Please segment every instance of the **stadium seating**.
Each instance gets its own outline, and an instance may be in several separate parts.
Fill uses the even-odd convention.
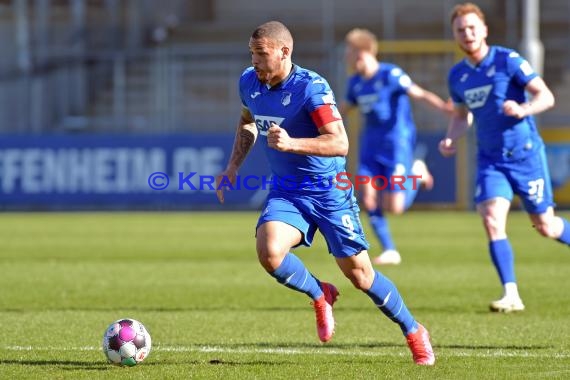
[[[0,132],[105,131],[162,132],[197,130],[227,130],[233,128],[239,105],[236,101],[237,77],[249,61],[246,42],[253,27],[270,19],[278,19],[290,26],[296,39],[295,62],[323,73],[338,92],[341,88],[344,71],[341,48],[344,34],[354,26],[368,27],[382,39],[409,40],[432,40],[451,39],[447,9],[439,2],[353,0],[343,1],[265,0],[262,7],[248,0],[185,1],[133,2],[85,1],[83,28],[74,30],[78,9],[73,10],[70,2],[53,0],[49,3],[49,14],[42,20],[40,2],[30,4],[27,10],[31,67],[28,73],[22,69],[26,57],[17,38],[18,12],[15,2],[0,3],[0,37],[2,53],[0,62]],[[570,125],[570,114],[564,105],[570,103],[570,56],[568,30],[570,26],[570,4],[565,0],[550,0],[541,2],[541,38],[547,54],[543,75],[558,97],[557,108],[541,116],[542,125]],[[482,0],[478,2],[487,12],[494,43],[517,47],[520,40],[521,20],[520,2],[512,0]],[[420,57],[404,60],[400,57],[392,57],[421,84],[445,96],[445,65]],[[431,116],[423,117],[421,111],[418,115],[420,125],[430,124]],[[44,35],[39,32],[42,21],[49,30]],[[33,110],[26,113],[22,107]]]

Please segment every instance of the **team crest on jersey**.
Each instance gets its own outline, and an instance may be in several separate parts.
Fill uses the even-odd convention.
[[[292,93],[288,92],[284,92],[282,96],[281,102],[283,106],[286,106],[290,104],[291,103],[291,99]]]
[[[260,135],[266,136],[267,134],[267,130],[271,127],[271,123],[274,123],[280,126],[284,119],[284,118],[262,115],[254,115],[255,121],[255,123]]]
[[[478,108],[484,106],[487,100],[493,86],[491,85],[486,85],[466,90],[464,93],[466,103],[469,108],[472,109]]]

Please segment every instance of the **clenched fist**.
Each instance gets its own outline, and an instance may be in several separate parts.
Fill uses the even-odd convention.
[[[268,146],[275,149],[279,151],[285,152],[290,151],[292,140],[288,134],[286,130],[280,127],[276,123],[271,123],[272,126],[268,129],[267,140]]]

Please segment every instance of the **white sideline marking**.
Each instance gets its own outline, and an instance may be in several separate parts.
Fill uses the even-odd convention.
[[[252,354],[260,353],[292,355],[320,354],[325,355],[366,356],[409,356],[408,351],[398,353],[390,352],[353,350],[355,351],[320,348],[311,349],[277,348],[227,348],[215,346],[157,346],[152,348],[152,351],[171,352],[188,352],[219,353]],[[565,352],[561,353],[539,353],[524,351],[506,351],[501,349],[494,351],[488,350],[484,352],[468,351],[446,350],[442,353],[436,351],[436,357],[464,357],[487,358],[550,358],[563,359],[570,358],[570,353]],[[28,346],[3,346],[0,349],[10,351],[98,351],[102,348],[94,346],[74,347]]]

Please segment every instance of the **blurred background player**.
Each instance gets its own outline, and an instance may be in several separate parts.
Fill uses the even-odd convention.
[[[339,108],[343,115],[358,105],[364,125],[360,137],[358,174],[370,177],[381,175],[388,179],[395,176],[422,175],[421,187],[430,190],[433,186],[433,178],[423,160],[414,160],[414,153],[416,138],[416,130],[409,97],[448,115],[452,112],[452,104],[443,100],[435,94],[422,88],[413,82],[401,68],[391,63],[377,61],[378,43],[376,36],[368,30],[357,28],[350,31],[345,37],[346,47],[345,60],[354,74],[348,78],[346,98]],[[419,189],[409,178],[403,189],[397,186],[392,190],[389,186],[378,192],[370,182],[360,187],[363,206],[369,214],[371,225],[383,248],[383,252],[373,259],[373,263],[381,265],[401,263],[401,257],[393,241],[385,213],[400,215],[411,206]]]
[[[488,238],[490,255],[504,288],[503,298],[490,303],[490,311],[501,312],[523,311],[525,307],[519,295],[514,270],[514,254],[506,233],[506,224],[513,193],[520,197],[535,229],[543,236],[557,240],[565,244],[570,244],[570,226],[567,220],[554,215],[552,186],[545,156],[545,149],[533,116],[554,106],[554,97],[550,90],[525,59],[513,50],[499,46],[489,46],[486,41],[488,33],[484,15],[478,6],[471,3],[456,5],[451,14],[452,29],[456,41],[467,57],[450,70],[448,78],[449,90],[455,106],[445,139],[440,142],[440,152],[445,156],[455,155],[457,139],[464,135],[470,124],[468,118],[471,112],[477,127],[478,155],[475,200]],[[531,95],[531,99],[527,98],[526,91]]]
[[[334,256],[339,267],[356,288],[367,294],[382,312],[399,325],[413,354],[414,362],[420,365],[433,365],[435,360],[427,330],[414,319],[393,283],[372,267],[367,251],[368,246],[359,218],[359,209],[351,187],[345,191],[337,187],[321,188],[307,184],[307,178],[335,178],[338,173],[345,171],[345,156],[348,151],[348,140],[341,116],[336,107],[334,95],[325,79],[315,73],[292,63],[293,39],[288,29],[280,22],[272,21],[259,26],[253,33],[249,42],[252,65],[243,72],[239,84],[242,109],[233,149],[226,169],[217,179],[219,201],[224,202],[223,186],[235,183],[238,170],[257,138],[263,146],[273,175],[272,185],[256,227],[257,251],[259,261],[263,268],[280,283],[296,291],[307,294],[314,302],[319,340],[329,342],[334,332],[333,306],[339,293],[333,285],[319,280],[309,272],[302,261],[291,252],[292,248],[302,245],[310,246],[317,228],[324,235],[330,253]]]

